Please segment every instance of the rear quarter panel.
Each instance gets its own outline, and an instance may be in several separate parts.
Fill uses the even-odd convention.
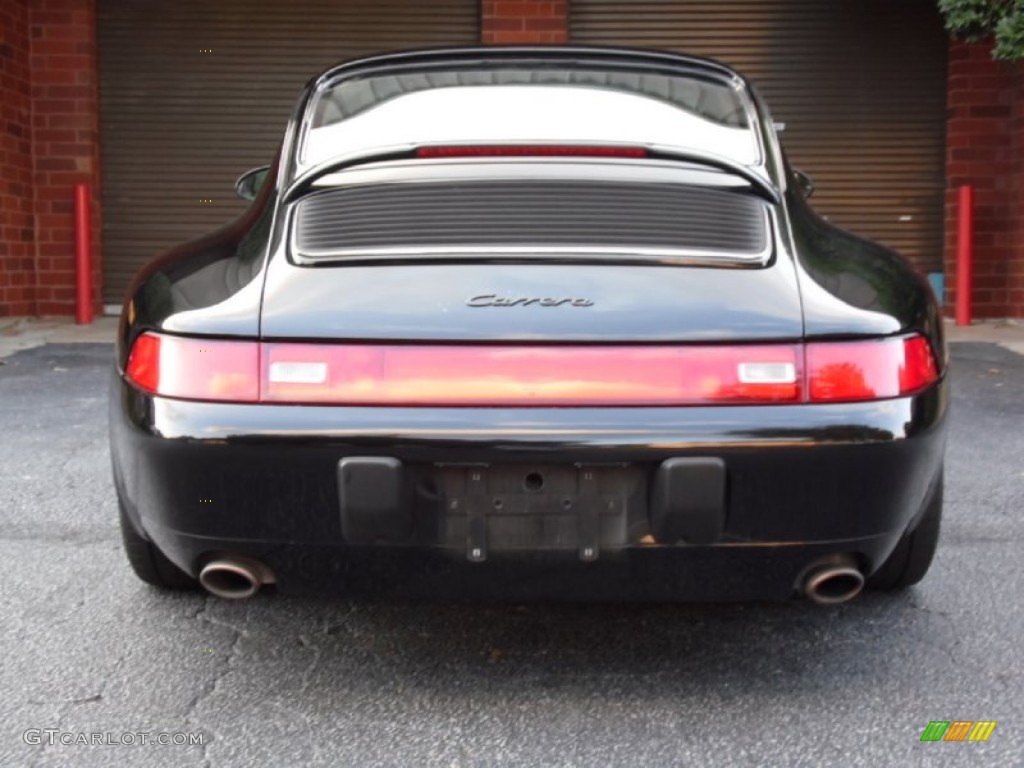
[[[791,186],[786,198],[804,314],[805,333],[808,338],[885,335],[915,331],[927,337],[942,369],[948,363],[940,308],[924,275],[918,273],[908,261],[892,249],[842,230],[821,218]]]
[[[239,219],[210,235],[174,248],[147,263],[133,280],[122,308],[116,355],[118,369],[123,371],[132,343],[144,331],[164,331],[172,333],[254,338],[258,335],[260,303],[267,255],[270,251],[276,202],[275,188],[277,165],[275,161],[257,199]]]

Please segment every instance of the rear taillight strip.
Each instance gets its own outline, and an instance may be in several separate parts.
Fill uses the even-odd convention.
[[[912,395],[932,385],[940,376],[928,340],[918,335],[873,340],[785,344],[710,346],[453,345],[288,343],[200,339],[145,333],[135,341],[126,368],[126,379],[145,392],[173,398],[231,402],[397,406],[581,407],[777,404],[852,402]]]

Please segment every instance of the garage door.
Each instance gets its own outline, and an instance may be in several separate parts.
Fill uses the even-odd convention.
[[[571,5],[571,32],[574,42],[635,45],[665,48],[720,59],[750,77],[763,93],[776,121],[786,125],[781,139],[794,165],[808,172],[817,183],[813,203],[818,211],[840,226],[895,247],[925,271],[942,271],[945,148],[946,38],[934,0],[671,0],[575,0]]]
[[[98,16],[103,190],[105,303],[120,303],[133,273],[151,257],[170,246],[207,233],[233,218],[245,207],[234,195],[233,181],[243,170],[270,162],[302,85],[321,69],[346,58],[387,50],[445,44],[474,44],[479,38],[477,0],[304,0],[277,3],[248,0],[98,0]]]

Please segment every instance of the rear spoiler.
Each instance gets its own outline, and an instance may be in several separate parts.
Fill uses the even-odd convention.
[[[535,144],[461,144],[457,145],[406,145],[380,148],[341,155],[313,166],[298,176],[284,191],[282,201],[287,204],[306,194],[319,178],[346,168],[373,162],[419,158],[468,157],[554,157],[634,158],[674,160],[712,167],[743,179],[749,183],[755,192],[769,202],[776,205],[781,202],[781,191],[767,178],[751,168],[717,154],[657,145],[646,146],[611,144],[596,145],[592,144],[555,145]]]

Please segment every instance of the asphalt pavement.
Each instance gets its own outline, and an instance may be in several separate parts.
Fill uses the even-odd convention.
[[[805,603],[709,605],[520,605],[367,601],[292,597],[266,592],[245,603],[155,591],[135,579],[122,556],[106,438],[106,390],[110,344],[47,344],[0,360],[0,765],[5,766],[557,766],[1024,766],[1024,569],[1024,357],[994,344],[960,343],[954,349],[952,429],[947,464],[947,502],[941,545],[931,572],[921,585],[902,594],[868,594],[850,604],[829,610]],[[998,722],[987,743],[921,742],[921,734],[932,720],[992,720]]]

